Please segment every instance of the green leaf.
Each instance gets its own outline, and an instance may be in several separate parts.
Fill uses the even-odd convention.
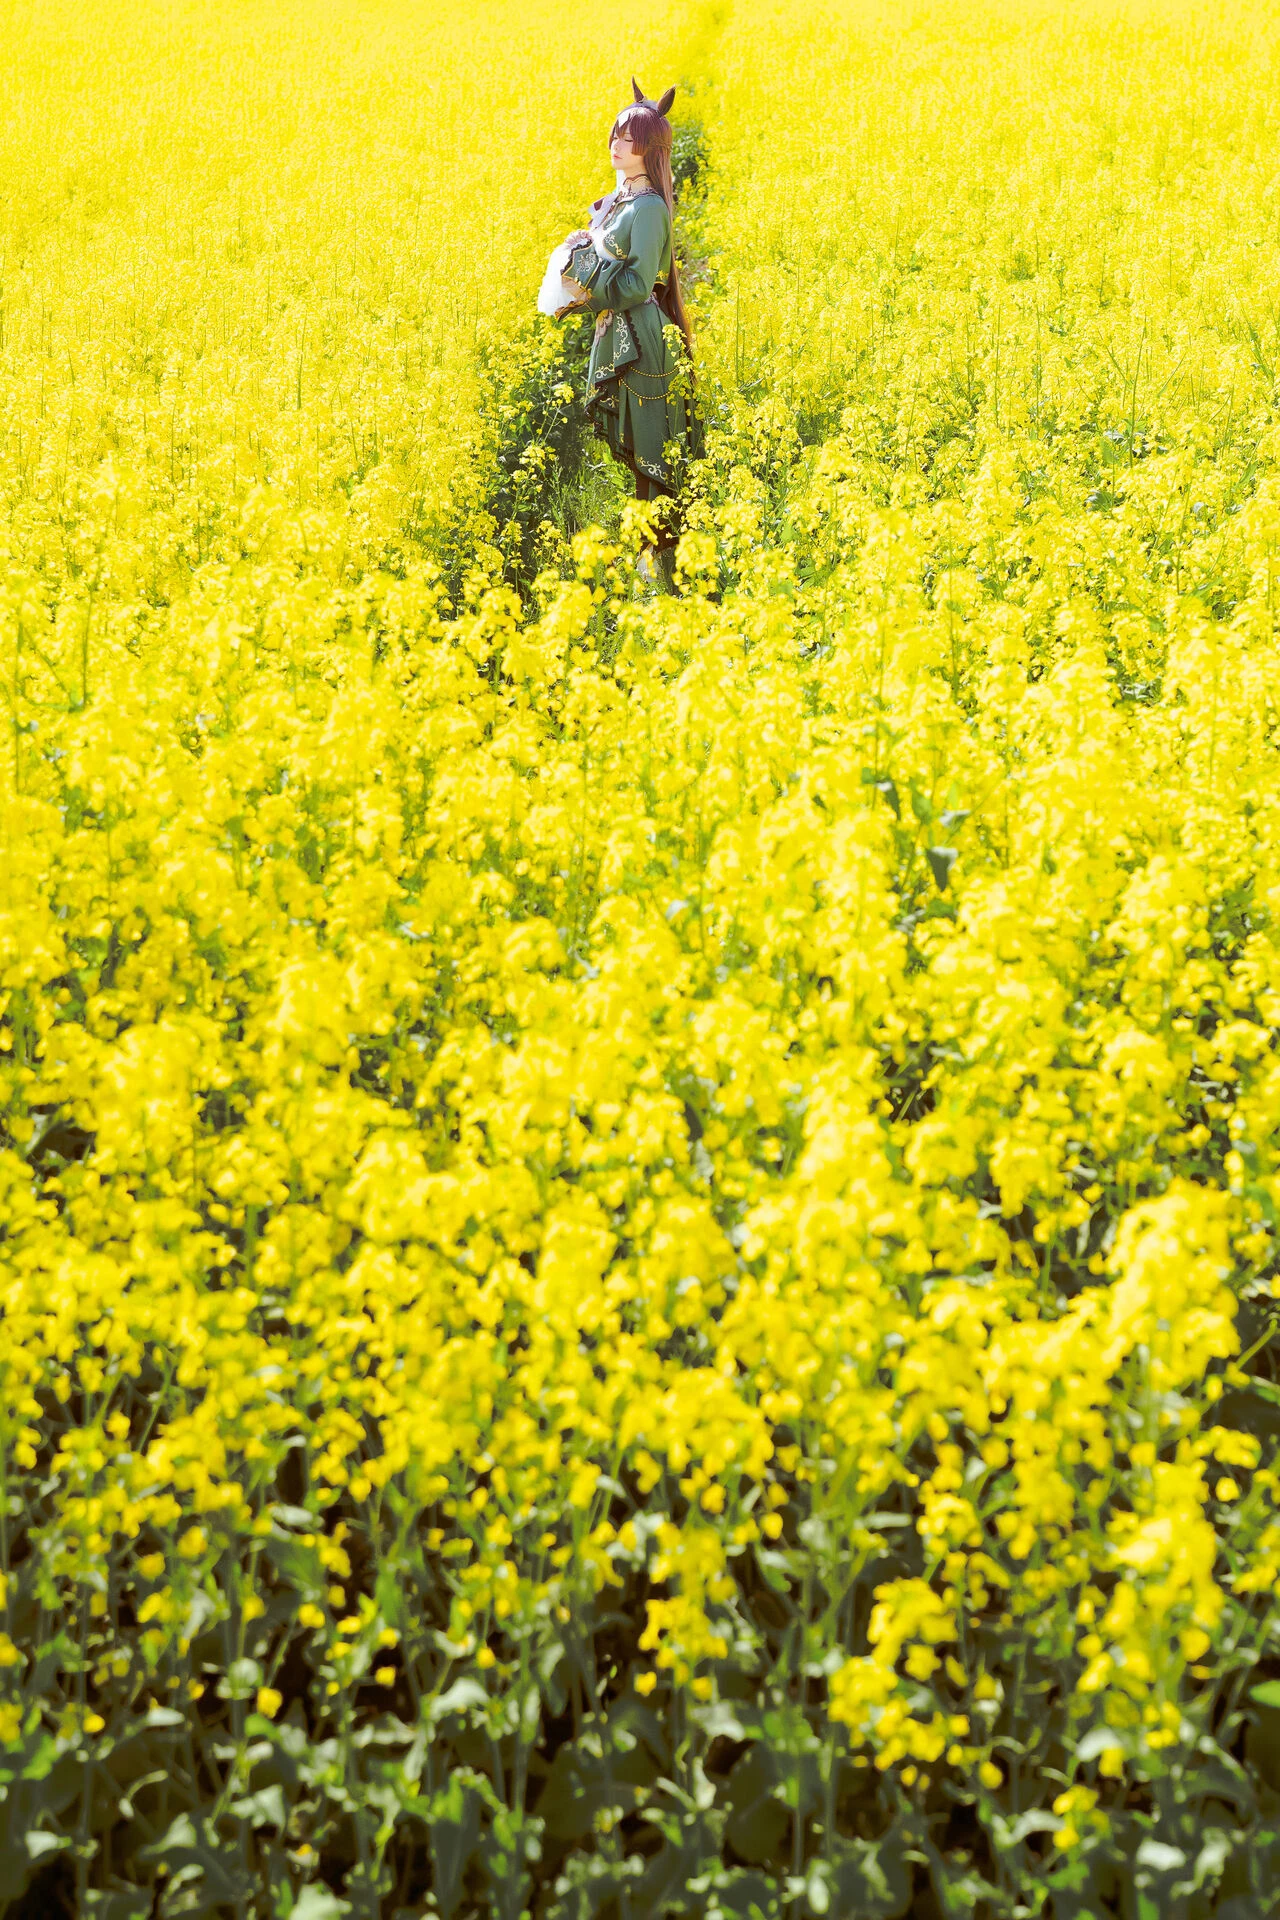
[[[341,1899],[323,1884],[311,1883],[302,1889],[288,1916],[288,1920],[341,1920],[352,1911],[349,1903]]]
[[[429,1818],[435,1903],[445,1920],[450,1920],[461,1900],[465,1869],[478,1847],[482,1807],[492,1799],[492,1791],[484,1777],[467,1770],[459,1770],[453,1774],[447,1786],[431,1797]]]
[[[240,1700],[252,1697],[263,1683],[264,1676],[262,1666],[253,1658],[243,1657],[232,1661],[218,1687],[219,1697],[235,1700]]]
[[[725,1834],[738,1856],[753,1864],[763,1864],[777,1858],[783,1837],[790,1825],[790,1816],[779,1795],[780,1775],[777,1757],[766,1746],[756,1745],[740,1758],[729,1776],[728,1797],[731,1810]]]
[[[659,1771],[651,1755],[631,1736],[624,1746],[618,1737],[626,1729],[612,1727],[600,1751],[590,1751],[584,1743],[567,1743],[559,1748],[537,1803],[538,1815],[552,1839],[577,1841],[592,1831],[598,1814],[608,1811],[621,1818],[636,1808],[640,1789],[653,1783]]]
[[[667,1728],[663,1719],[634,1695],[623,1695],[610,1712],[611,1737],[619,1741],[622,1732],[642,1742],[661,1768],[670,1765],[670,1747]]]
[[[735,1869],[717,1880],[716,1893],[719,1908],[725,1914],[739,1916],[744,1920],[773,1920],[781,1913],[780,1890],[777,1882],[759,1871]]]
[[[643,1870],[643,1861],[634,1855],[618,1860],[609,1860],[579,1850],[570,1853],[555,1884],[556,1898],[548,1913],[548,1920],[591,1920],[606,1907],[618,1910],[620,1894],[629,1881],[637,1877]]]
[[[486,1875],[496,1898],[488,1910],[496,1916],[525,1915],[531,1885],[528,1863],[537,1861],[541,1856],[540,1839],[543,1827],[540,1819],[502,1805],[495,1805],[492,1821],[487,1834],[482,1835],[481,1852]]]
[[[559,1718],[566,1706],[568,1696],[565,1681],[560,1671],[565,1662],[564,1645],[559,1642],[548,1642],[534,1654],[533,1667],[550,1719]]]
[[[82,1920],[150,1920],[154,1911],[152,1891],[148,1888],[141,1889],[106,1891],[90,1889],[86,1892]]]
[[[16,1836],[12,1839],[0,1833],[0,1901],[18,1900],[26,1891],[34,1871],[34,1865],[25,1847]]]
[[[1060,1825],[1058,1818],[1044,1809],[1032,1809],[1014,1818],[1007,1818],[996,1812],[992,1818],[993,1830],[1002,1849],[1011,1849],[1032,1833],[1056,1831]]]
[[[1249,1771],[1274,1791],[1280,1791],[1280,1706],[1273,1704],[1275,1683],[1264,1682],[1250,1690],[1255,1710],[1246,1719],[1244,1760]]]
[[[1159,1874],[1166,1874],[1185,1867],[1187,1863],[1187,1856],[1181,1849],[1151,1838],[1143,1840],[1136,1850],[1135,1863],[1140,1867],[1146,1867]]]
[[[736,1741],[744,1739],[746,1730],[733,1702],[727,1701],[717,1701],[704,1705],[695,1705],[690,1709],[689,1718],[701,1730],[708,1742],[720,1737]]]
[[[1280,1681],[1267,1681],[1250,1688],[1249,1698],[1259,1705],[1272,1708],[1280,1708]]]
[[[28,1857],[34,1862],[67,1849],[71,1843],[70,1836],[39,1830],[27,1831],[24,1838]]]
[[[321,1598],[326,1581],[323,1567],[317,1549],[290,1535],[272,1534],[265,1543],[266,1553],[285,1583],[302,1599],[315,1602]]]
[[[823,1916],[830,1910],[831,1898],[830,1888],[821,1862],[814,1862],[810,1869],[806,1889],[807,1900],[810,1910],[814,1915]]]
[[[39,1845],[46,1832],[45,1823],[56,1821],[80,1789],[84,1767],[56,1741],[34,1729],[24,1739],[28,1757],[24,1766],[18,1753],[9,1750],[9,1781],[0,1810],[0,1903],[20,1897],[25,1892],[40,1856]],[[30,1842],[35,1837],[37,1850],[34,1854]]]
[[[834,1911],[842,1916],[857,1914],[859,1920],[902,1920],[911,1905],[911,1875],[907,1860],[909,1837],[893,1828],[878,1842],[844,1841],[835,1859],[832,1881]]]
[[[235,1864],[222,1840],[203,1815],[184,1813],[177,1816],[161,1839],[140,1852],[139,1859],[165,1864],[171,1876],[186,1868],[194,1868],[200,1878],[204,1912],[222,1903],[238,1903],[247,1898],[250,1890],[249,1875]]]
[[[1102,1724],[1089,1728],[1082,1736],[1075,1749],[1075,1757],[1078,1762],[1083,1763],[1094,1759],[1104,1752],[1116,1750],[1124,1751],[1124,1744],[1119,1735],[1113,1728]]]
[[[286,1823],[287,1815],[282,1786],[277,1782],[232,1802],[231,1812],[239,1818],[245,1820],[255,1827],[270,1826],[278,1830],[283,1829]]]
[[[948,885],[950,873],[958,857],[957,850],[949,847],[936,846],[926,849],[926,856],[936,884],[940,890],[945,890]]]
[[[450,1713],[463,1712],[476,1707],[486,1708],[491,1698],[484,1686],[473,1677],[464,1675],[459,1678],[442,1694],[425,1706],[433,1719],[437,1720]]]
[[[688,1888],[690,1881],[718,1867],[718,1849],[699,1821],[672,1820],[665,1842],[658,1853],[649,1861],[632,1903],[632,1914],[649,1916],[671,1911],[672,1905],[681,1914],[701,1910]],[[750,1906],[728,1908],[748,1916]],[[721,1905],[727,1904],[721,1894]]]
[[[1194,1891],[1208,1886],[1217,1887],[1225,1866],[1233,1851],[1234,1835],[1221,1828],[1211,1828],[1202,1840],[1193,1868],[1191,1886]]]
[[[887,776],[878,775],[874,769],[865,767],[861,769],[862,785],[868,786],[883,795],[896,817],[901,818],[901,809],[900,798],[894,781]]]
[[[320,1525],[319,1517],[305,1508],[277,1503],[269,1508],[270,1518],[278,1525],[303,1531],[315,1531]]]
[[[530,1681],[517,1699],[520,1736],[530,1746],[536,1741],[542,1722],[542,1696],[535,1681]]]

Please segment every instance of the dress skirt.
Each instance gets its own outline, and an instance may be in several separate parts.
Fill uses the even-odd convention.
[[[679,485],[677,468],[686,446],[688,427],[685,399],[679,388],[679,362],[663,332],[665,317],[653,296],[637,308],[601,314],[592,350],[587,387],[587,412],[599,437],[605,441],[614,457],[662,491],[675,495]]]

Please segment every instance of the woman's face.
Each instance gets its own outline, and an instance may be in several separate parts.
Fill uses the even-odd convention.
[[[620,172],[629,179],[644,172],[643,158],[627,137],[625,123],[615,128],[609,143],[610,162],[615,172]]]

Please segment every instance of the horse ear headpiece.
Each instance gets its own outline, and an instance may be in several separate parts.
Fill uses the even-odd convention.
[[[667,116],[675,98],[675,86],[669,87],[657,101],[647,99],[633,75],[632,85],[635,103],[647,106],[663,117]]]

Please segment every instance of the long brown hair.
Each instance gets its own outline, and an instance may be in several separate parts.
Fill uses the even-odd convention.
[[[672,129],[669,120],[652,103],[642,102],[623,109],[610,132],[610,139],[620,132],[642,158],[647,179],[662,195],[672,221],[670,271],[664,286],[656,289],[660,308],[681,330],[690,356],[693,343],[692,330],[682,297],[674,242],[674,197],[671,165]]]

